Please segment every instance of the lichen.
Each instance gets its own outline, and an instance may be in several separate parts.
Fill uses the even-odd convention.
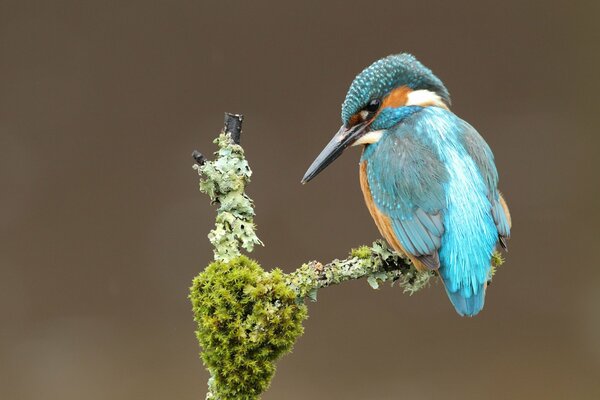
[[[334,260],[324,265],[315,261],[304,264],[295,271],[286,276],[288,286],[295,291],[300,299],[306,298],[316,302],[318,290],[324,287],[341,283],[348,280],[366,278],[368,284],[374,289],[378,289],[381,283],[388,282],[401,287],[403,291],[411,294],[427,286],[434,273],[430,271],[417,271],[410,261],[402,257],[389,248],[383,240],[377,240],[371,247],[363,246],[351,250],[348,258],[341,260]]]
[[[244,156],[244,149],[239,145],[234,143],[229,133],[221,133],[215,141],[219,148],[214,161],[207,161],[202,165],[194,166],[200,176],[199,190],[207,194],[212,202],[219,205],[214,229],[209,233],[208,237],[214,248],[214,260],[228,261],[240,255],[240,246],[251,253],[255,245],[263,245],[256,233],[256,228],[253,220],[255,215],[252,201],[245,193],[245,187],[249,183],[252,172]]]

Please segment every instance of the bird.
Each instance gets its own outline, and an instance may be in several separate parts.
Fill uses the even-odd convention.
[[[309,167],[301,181],[307,183],[339,157],[346,148],[356,146],[363,148],[359,164],[359,181],[366,205],[381,235],[396,252],[408,258],[419,271],[432,271],[440,277],[448,297],[459,315],[471,317],[483,310],[487,285],[490,278],[492,255],[498,246],[507,249],[512,222],[507,204],[498,188],[499,178],[492,151],[478,131],[451,111],[450,94],[441,80],[410,53],[389,55],[375,62],[358,74],[351,84],[341,108],[342,126]]]

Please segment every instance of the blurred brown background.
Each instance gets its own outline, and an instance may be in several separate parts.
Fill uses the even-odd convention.
[[[200,362],[187,293],[191,280],[212,257],[207,237],[216,211],[199,191],[190,153],[194,148],[210,154],[225,110],[246,114],[243,142],[255,174],[249,192],[256,202],[258,233],[267,246],[252,254],[266,267],[282,266],[288,272],[307,259],[330,260],[379,237],[360,195],[357,174],[358,150],[350,151],[307,186],[298,183],[306,168],[340,125],[339,108],[353,76],[379,57],[402,51],[412,52],[444,80],[453,97],[453,110],[480,130],[495,152],[503,190],[512,208],[514,227],[508,258],[489,291],[485,311],[473,320],[457,317],[439,284],[410,297],[389,286],[373,292],[362,280],[322,291],[293,354],[283,358],[266,399],[600,399],[600,269],[598,265],[598,181],[599,3],[564,1],[422,1],[241,2],[197,1],[0,2],[0,399],[198,399],[204,396],[207,375]]]

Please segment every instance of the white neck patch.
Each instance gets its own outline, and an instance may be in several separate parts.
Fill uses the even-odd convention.
[[[378,130],[376,131],[371,131],[367,133],[361,137],[352,144],[352,146],[355,146],[363,144],[370,144],[378,142],[381,138],[383,134],[383,130]]]
[[[418,90],[407,93],[407,99],[406,106],[412,106],[410,105],[421,106],[435,106],[443,108],[448,109],[447,105],[443,101],[440,96],[435,93],[428,90]]]

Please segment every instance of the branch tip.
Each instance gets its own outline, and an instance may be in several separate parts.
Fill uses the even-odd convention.
[[[240,144],[240,140],[242,129],[243,115],[241,114],[227,113],[226,111],[224,121],[224,131],[230,134],[232,139],[235,144]]]

